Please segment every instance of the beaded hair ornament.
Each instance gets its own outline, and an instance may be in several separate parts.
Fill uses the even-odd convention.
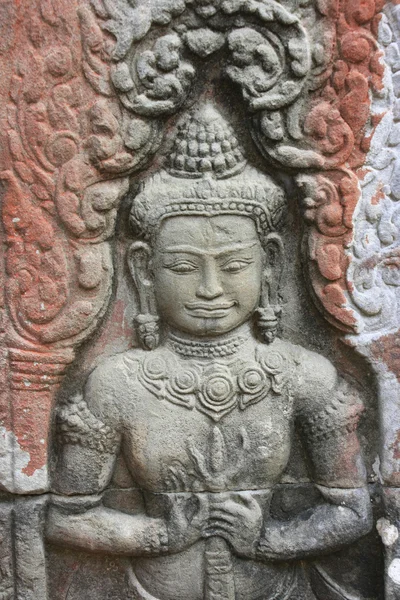
[[[268,234],[278,230],[285,214],[286,202],[283,190],[267,175],[248,165],[234,131],[212,104],[206,103],[190,114],[179,124],[165,168],[147,178],[141,185],[138,193],[133,201],[129,219],[136,235],[141,239],[152,242],[160,226],[165,219],[177,216],[198,216],[235,215],[245,216],[253,219],[262,243]],[[147,311],[136,318],[141,344],[149,350],[159,345],[158,318]],[[264,341],[269,342],[275,338],[280,307],[267,304],[258,309],[258,326]]]

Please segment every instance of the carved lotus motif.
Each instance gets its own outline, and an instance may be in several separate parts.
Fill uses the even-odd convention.
[[[198,375],[195,371],[190,369],[187,369],[176,374],[171,380],[171,388],[175,391],[179,393],[192,393],[195,391],[199,381]]]
[[[229,369],[221,364],[217,366],[204,375],[202,386],[198,393],[200,404],[199,409],[208,414],[214,419],[219,420],[226,413],[233,409],[237,402],[237,389]]]
[[[239,374],[238,379],[239,388],[246,394],[257,394],[262,391],[267,382],[264,372],[259,368],[254,366],[246,369]]]
[[[167,376],[168,372],[168,367],[167,362],[163,357],[159,355],[151,356],[147,357],[143,364],[143,368],[144,372],[149,378],[154,379],[162,379]]]
[[[143,384],[146,389],[158,395],[162,392],[163,387],[163,383],[168,377],[170,372],[174,372],[174,368],[169,360],[164,356],[155,352],[155,354],[149,354],[144,360],[138,372],[139,381]]]
[[[246,368],[238,374],[238,386],[243,395],[240,400],[240,407],[243,408],[248,404],[257,402],[267,395],[271,387],[271,381],[262,369],[256,366],[252,366]]]
[[[267,372],[275,375],[282,372],[284,364],[284,360],[281,354],[277,352],[273,351],[267,353],[260,356],[260,363]]]
[[[188,367],[175,373],[166,381],[166,391],[168,399],[177,404],[186,406],[189,408],[193,408],[195,403],[195,393],[200,384],[200,377],[198,372],[193,368]]]
[[[137,361],[137,376],[140,383],[149,391],[161,400],[164,400],[191,410],[196,409],[204,413],[214,421],[218,421],[237,407],[243,411],[249,406],[265,399],[272,391],[276,394],[283,394],[287,381],[284,357],[278,352],[264,348],[257,353],[256,359],[238,365],[235,361],[229,364],[214,361],[205,365],[198,362],[197,358],[189,361],[181,361],[170,351],[157,351],[144,354],[143,361]]]
[[[258,357],[258,361],[261,367],[270,378],[271,386],[274,393],[281,394],[286,384],[287,379],[284,367],[285,367],[285,362],[283,357],[278,351],[270,351],[261,353]]]

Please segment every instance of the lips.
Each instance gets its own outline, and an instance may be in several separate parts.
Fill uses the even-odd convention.
[[[226,314],[235,304],[235,302],[231,302],[227,303],[210,304],[200,303],[189,303],[184,306],[192,316],[204,318],[220,318],[226,315]]]

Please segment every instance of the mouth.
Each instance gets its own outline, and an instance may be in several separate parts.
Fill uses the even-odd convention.
[[[196,303],[186,304],[185,307],[190,314],[195,317],[200,318],[208,318],[212,319],[224,317],[235,304],[235,302],[228,303],[208,304],[200,303]]]

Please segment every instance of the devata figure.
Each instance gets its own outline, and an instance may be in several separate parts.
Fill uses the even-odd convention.
[[[86,495],[71,511],[52,505],[47,522],[47,539],[80,549],[132,557],[128,575],[131,598],[146,600],[253,600],[326,599],[305,579],[300,560],[335,551],[366,534],[371,528],[370,500],[356,430],[362,406],[355,390],[339,377],[331,363],[321,356],[278,338],[279,282],[284,251],[279,231],[285,211],[285,195],[272,179],[247,165],[235,134],[214,107],[205,104],[179,125],[166,169],[149,176],[132,202],[131,219],[136,236],[128,257],[140,304],[137,327],[142,346],[108,359],[90,375],[84,394],[60,405],[57,414],[59,457],[55,486],[61,494]],[[288,462],[295,428],[301,432],[321,501],[296,517],[280,522],[271,513],[271,500]],[[100,495],[108,485],[120,452],[144,501],[134,515],[104,507]]]

